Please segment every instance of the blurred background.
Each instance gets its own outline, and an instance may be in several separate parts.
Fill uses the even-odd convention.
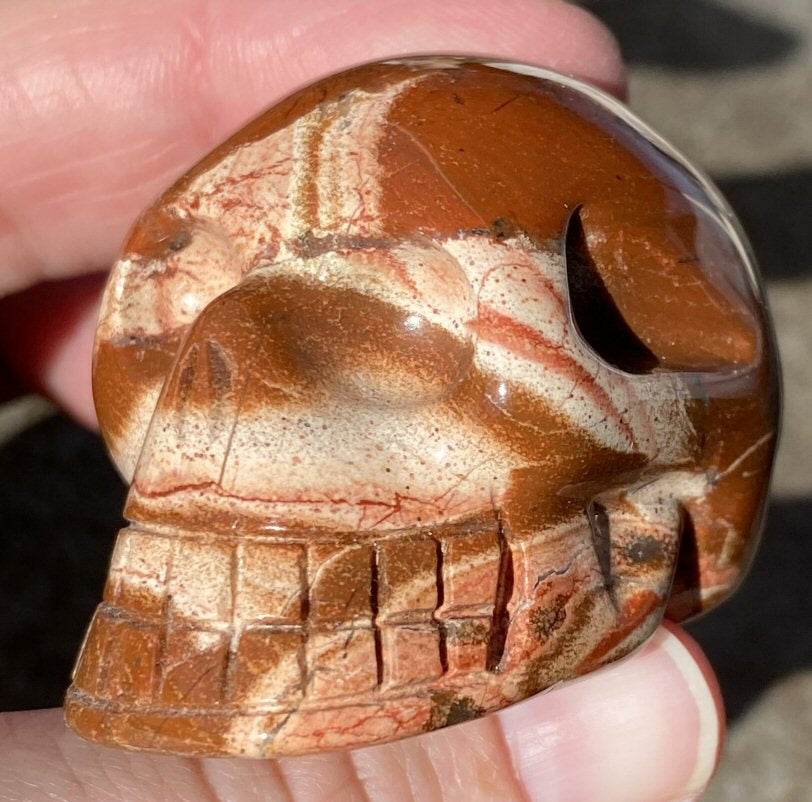
[[[730,729],[726,755],[705,800],[709,802],[809,802],[812,798],[812,462],[812,6],[811,0],[589,0],[580,3],[601,18],[617,36],[630,68],[630,105],[650,124],[712,176],[739,215],[756,252],[766,284],[777,333],[784,374],[784,422],[772,497],[761,547],[751,573],[737,595],[717,611],[688,627],[707,653],[719,677],[728,712]]]
[[[689,626],[718,672],[729,715],[730,733],[726,755],[706,798],[710,802],[811,802],[812,793],[812,539],[807,535],[812,515],[812,198],[812,0],[612,0],[582,0],[616,34],[630,67],[630,104],[650,124],[714,177],[740,216],[751,239],[765,276],[783,363],[785,387],[784,428],[772,498],[761,550],[752,572],[736,597],[713,614]],[[96,437],[55,412],[42,399],[28,398],[0,406],[0,693],[0,711],[60,705],[74,656],[100,594],[125,492]]]

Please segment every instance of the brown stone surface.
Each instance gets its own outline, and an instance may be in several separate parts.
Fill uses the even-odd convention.
[[[480,64],[418,61],[364,67],[322,82],[275,107],[204,159],[142,216],[124,246],[106,291],[97,343],[95,387],[101,425],[114,458],[132,484],[110,578],[67,698],[68,719],[80,733],[103,742],[185,753],[272,756],[380,742],[479,716],[628,653],[652,632],[666,608],[678,620],[715,605],[734,587],[752,555],[771,466],[776,424],[775,364],[752,265],[711,190],[669,153],[646,140],[620,109],[569,81]]]

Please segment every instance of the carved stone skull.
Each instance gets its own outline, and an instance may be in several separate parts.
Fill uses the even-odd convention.
[[[731,590],[749,560],[764,502],[776,431],[775,360],[752,264],[716,192],[615,102],[569,79],[522,66],[433,59],[371,64],[328,79],[280,103],[204,159],[143,214],[128,239],[105,292],[97,341],[94,390],[104,436],[131,489],[108,580],[67,699],[68,720],[81,734],[105,742],[185,753],[269,756],[380,742],[474,718],[623,656],[649,636],[666,610],[677,620],[713,606]]]

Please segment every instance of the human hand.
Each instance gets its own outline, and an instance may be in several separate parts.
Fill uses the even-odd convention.
[[[90,273],[110,263],[129,223],[156,193],[240,124],[298,86],[357,62],[420,52],[463,52],[538,63],[622,93],[623,77],[616,48],[604,30],[577,8],[549,0],[512,0],[504,3],[352,0],[337,7],[326,0],[302,0],[295,5],[247,0],[225,3],[91,0],[69,5],[52,0],[7,3],[0,10],[0,94],[5,110],[0,121],[0,227],[0,295],[31,288],[0,303],[0,353],[26,382],[45,391],[78,418],[93,423],[89,370],[96,303],[102,279]],[[106,749],[83,741],[66,729],[58,710],[0,716],[0,799],[328,799],[539,799],[653,801],[689,798],[707,783],[720,745],[720,708],[712,675],[697,649],[676,629],[662,629],[646,647],[623,662],[487,718],[398,743],[344,753],[271,761],[171,758]],[[34,287],[45,279],[70,281]]]

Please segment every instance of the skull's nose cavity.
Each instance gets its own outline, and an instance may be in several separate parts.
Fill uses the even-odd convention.
[[[577,332],[587,347],[608,364],[627,373],[636,374],[647,374],[659,365],[659,360],[634,332],[623,317],[605,283],[591,255],[581,215],[582,207],[578,206],[568,219],[563,239],[571,318]]]

